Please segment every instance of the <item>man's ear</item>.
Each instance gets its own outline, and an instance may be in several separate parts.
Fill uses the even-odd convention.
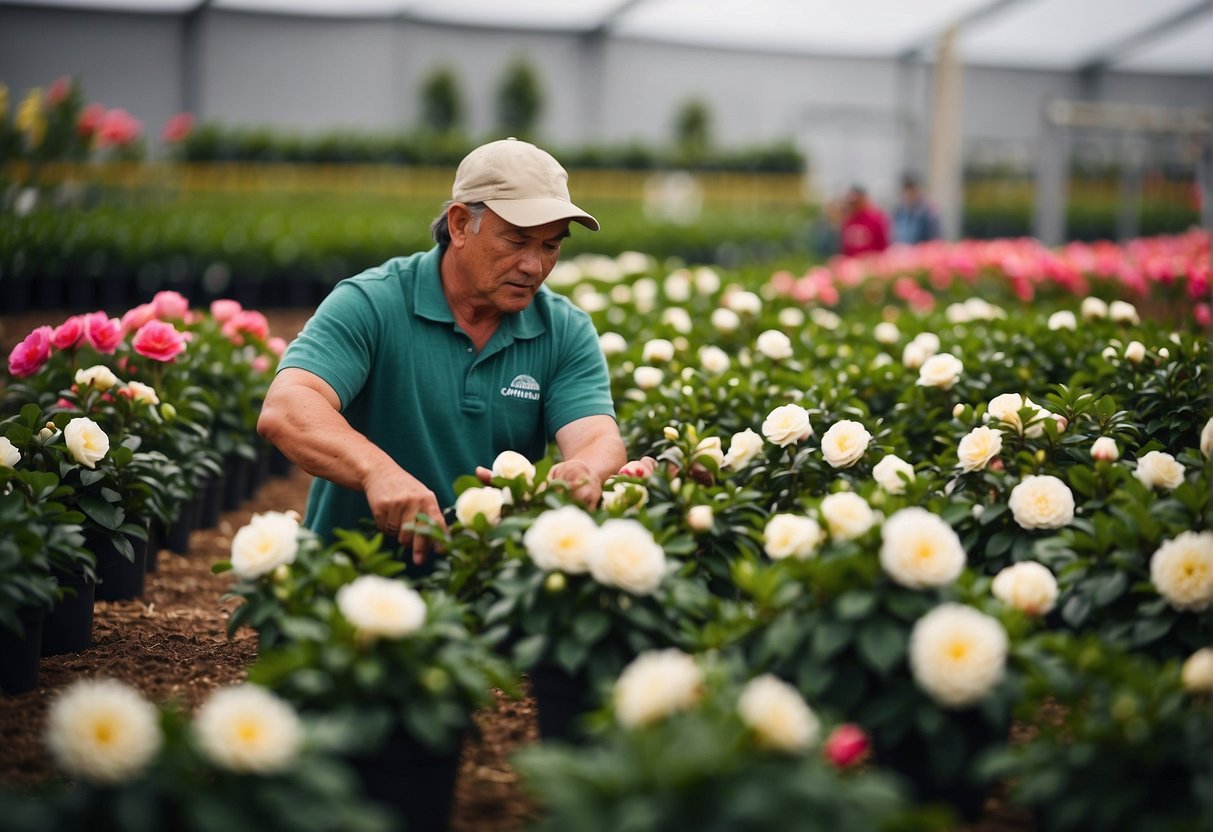
[[[472,214],[463,203],[454,203],[448,207],[447,212],[448,229],[451,239],[451,245],[459,247],[463,245],[471,231]]]

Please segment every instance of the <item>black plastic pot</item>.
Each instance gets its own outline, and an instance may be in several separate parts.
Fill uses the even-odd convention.
[[[182,555],[189,553],[190,535],[196,526],[199,511],[200,499],[199,495],[195,495],[180,505],[177,516],[168,529],[164,541],[165,547],[174,553]]]
[[[95,581],[87,579],[83,574],[57,570],[55,574],[60,586],[71,589],[47,614],[43,626],[41,645],[42,657],[79,652],[92,646],[93,613],[96,585]]]
[[[44,607],[27,606],[16,610],[24,631],[19,634],[0,628],[0,691],[9,695],[17,695],[33,689],[37,684],[41,651],[42,632],[47,612]]]
[[[86,536],[86,547],[96,556],[97,585],[95,599],[110,601],[137,598],[143,594],[146,571],[146,541],[135,538],[130,539],[134,555],[129,559],[116,548],[114,539],[109,535],[90,531]]]
[[[197,524],[198,529],[211,529],[218,525],[223,505],[223,497],[225,485],[225,475],[216,475],[205,479],[199,484],[200,507]]]
[[[250,460],[235,454],[225,457],[224,468],[222,503],[222,511],[233,511],[239,508],[246,498],[251,474],[251,465]]]
[[[458,772],[461,742],[450,754],[436,754],[406,734],[400,729],[393,731],[378,750],[348,756],[348,761],[361,779],[367,797],[398,813],[405,820],[405,828],[411,832],[444,832],[449,829],[455,785]]]
[[[585,738],[580,726],[581,719],[595,708],[592,687],[584,674],[570,674],[560,668],[548,665],[542,665],[531,669],[527,674],[531,683],[531,692],[537,703],[539,731],[541,739],[556,739],[577,744]]]

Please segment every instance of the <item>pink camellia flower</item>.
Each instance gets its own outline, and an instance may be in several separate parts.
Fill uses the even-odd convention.
[[[95,103],[84,107],[77,120],[77,132],[83,140],[89,141],[95,136],[105,113],[105,109],[103,105]]]
[[[222,325],[234,317],[244,309],[239,301],[231,299],[217,299],[210,304],[210,313],[215,322]]]
[[[258,355],[252,360],[251,367],[255,372],[263,374],[269,370],[270,366],[270,361],[268,357],[264,355]]]
[[[125,331],[119,318],[109,318],[104,311],[97,311],[84,316],[84,324],[85,336],[90,345],[98,352],[104,354],[113,354],[121,342]]]
[[[47,89],[46,98],[46,103],[52,107],[56,106],[68,98],[71,92],[71,78],[68,76],[61,76],[51,83]]]
[[[111,146],[122,147],[130,145],[138,138],[143,126],[142,122],[136,119],[123,109],[116,108],[104,112],[96,127],[96,135],[98,146],[103,147]]]
[[[831,764],[840,769],[848,768],[862,761],[868,750],[870,741],[866,733],[858,726],[852,723],[844,723],[835,728],[825,742],[823,748],[826,757]]]
[[[161,136],[162,140],[167,143],[179,143],[185,140],[192,131],[195,124],[195,116],[187,111],[171,116],[164,125]]]
[[[62,324],[54,329],[50,339],[51,344],[55,349],[66,350],[76,347],[85,338],[85,315],[72,315]]]
[[[150,303],[143,303],[129,310],[123,316],[121,320],[122,326],[127,333],[134,332],[150,321],[156,319],[156,314],[154,306]]]
[[[179,332],[172,324],[157,320],[152,320],[140,327],[132,340],[132,347],[138,354],[156,361],[167,362],[172,360],[186,348],[186,339],[183,333]]]
[[[222,328],[222,333],[236,344],[244,343],[243,334],[252,335],[263,341],[269,336],[269,324],[264,314],[253,310],[242,310],[226,322]]]
[[[54,330],[49,326],[40,326],[35,329],[11,351],[8,361],[9,371],[14,377],[27,377],[37,372],[49,359],[51,351],[51,337]]]
[[[267,346],[274,354],[280,357],[284,354],[287,346],[286,340],[280,337],[276,336],[268,339]]]
[[[156,292],[151,303],[155,316],[163,320],[182,320],[186,318],[190,310],[189,300],[178,292],[170,290]]]

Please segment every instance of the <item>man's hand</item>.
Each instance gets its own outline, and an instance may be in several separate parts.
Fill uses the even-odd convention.
[[[574,498],[590,509],[596,508],[601,500],[603,486],[586,462],[576,459],[556,463],[549,472],[547,480],[563,482],[567,487]]]
[[[656,459],[650,456],[645,456],[638,460],[630,460],[619,469],[619,475],[644,479],[649,477],[655,472],[657,465]]]
[[[412,547],[414,564],[422,565],[433,547],[433,542],[424,534],[416,533],[412,527],[418,520],[418,515],[425,515],[431,524],[445,532],[447,527],[435,494],[418,480],[402,469],[397,468],[377,471],[367,479],[364,488],[377,528],[389,536],[394,537],[405,547]]]

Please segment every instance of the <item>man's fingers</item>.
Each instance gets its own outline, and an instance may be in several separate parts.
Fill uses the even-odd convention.
[[[475,474],[482,483],[487,485],[491,484],[492,476],[492,471],[489,469],[482,466],[478,466],[475,470]]]

